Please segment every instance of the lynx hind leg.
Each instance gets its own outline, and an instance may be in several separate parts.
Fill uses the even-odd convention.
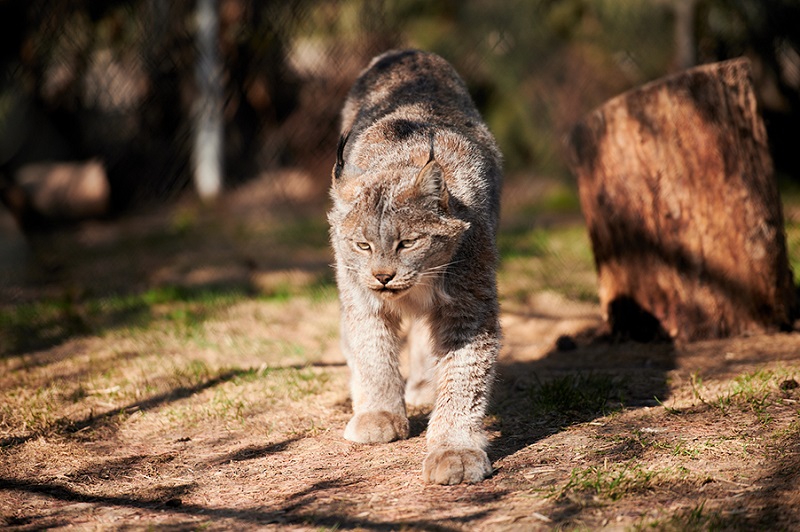
[[[348,423],[344,432],[344,438],[355,443],[387,443],[395,440],[408,438],[409,432],[409,423],[406,417],[386,411],[369,411],[355,414]]]
[[[431,342],[431,337],[428,325],[423,320],[414,320],[410,326],[408,343],[409,355],[409,375],[406,383],[405,394],[406,405],[419,406],[433,405],[436,398],[437,377],[436,372],[436,362],[432,353]]]

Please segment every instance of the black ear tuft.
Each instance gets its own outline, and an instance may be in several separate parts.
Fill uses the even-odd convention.
[[[430,160],[417,175],[415,185],[417,192],[420,196],[434,200],[445,213],[448,209],[449,197],[444,180],[444,173],[442,168],[436,160]]]
[[[418,193],[424,197],[436,200],[440,208],[446,213],[449,209],[449,196],[444,179],[444,170],[435,159],[434,154],[434,134],[431,130],[430,139],[430,143],[429,160],[421,170],[417,176],[415,184]]]
[[[336,161],[333,173],[336,180],[340,178],[342,171],[344,167],[344,163],[343,154],[345,145],[349,137],[350,133],[349,131],[341,136],[340,137],[337,148],[337,152]]]

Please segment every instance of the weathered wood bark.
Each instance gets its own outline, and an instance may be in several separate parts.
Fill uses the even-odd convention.
[[[782,209],[767,144],[765,128],[757,112],[748,61],[740,59],[690,69],[616,97],[585,117],[571,132],[568,142],[572,167],[577,176],[581,203],[590,235],[599,277],[599,298],[613,330],[646,340],[660,333],[679,340],[715,338],[785,329],[791,324],[794,307],[793,278],[787,259]]]

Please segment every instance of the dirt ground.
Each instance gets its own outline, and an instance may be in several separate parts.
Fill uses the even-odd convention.
[[[217,211],[183,205],[121,220],[88,224],[28,249],[4,220],[2,308],[0,359],[0,526],[16,530],[52,529],[525,530],[577,529],[732,530],[800,530],[800,333],[791,333],[680,345],[624,342],[605,335],[598,305],[546,289],[523,293],[503,287],[514,284],[514,272],[502,275],[504,341],[492,406],[487,419],[494,475],[477,485],[431,486],[420,481],[428,410],[412,410],[410,439],[383,445],[357,445],[340,437],[350,413],[347,390],[348,371],[337,346],[338,309],[332,288],[324,222],[297,222],[288,229],[289,211],[268,210],[259,188],[233,193]],[[301,193],[288,186],[279,189],[282,203]],[[185,286],[177,294],[153,287]]]

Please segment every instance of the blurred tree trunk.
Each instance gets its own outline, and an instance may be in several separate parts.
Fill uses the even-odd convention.
[[[643,340],[662,335],[685,341],[771,331],[790,327],[794,310],[794,286],[787,257],[781,203],[769,155],[765,128],[757,112],[749,65],[745,59],[701,66],[634,90],[608,101],[573,128],[569,140],[571,163],[578,180],[581,203],[590,234],[598,272],[600,301],[613,330]]]
[[[222,188],[223,124],[223,114],[222,67],[220,61],[218,33],[219,27],[218,7],[216,0],[197,0],[196,29],[196,73],[197,93],[194,112],[194,134],[193,161],[194,183],[199,196],[205,201],[213,201],[219,194]]]
[[[675,0],[672,6],[674,11],[675,20],[674,25],[675,53],[675,62],[678,69],[682,70],[694,66],[695,62],[695,18],[696,0]]]

